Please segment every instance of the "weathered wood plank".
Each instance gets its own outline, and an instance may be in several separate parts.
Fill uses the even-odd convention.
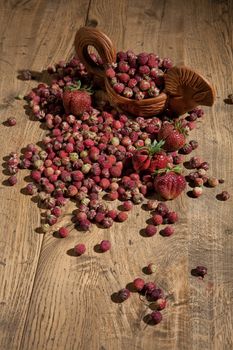
[[[140,228],[144,227],[148,214],[137,207],[127,222],[104,231],[96,228],[85,234],[73,230],[65,240],[60,240],[47,233],[43,240],[32,232],[39,221],[37,208],[33,205],[28,216],[28,199],[24,197],[25,204],[16,213],[23,217],[19,224],[26,232],[22,235],[17,227],[16,236],[26,241],[19,243],[23,253],[31,259],[24,275],[21,268],[16,268],[19,257],[12,234],[8,245],[2,243],[13,263],[5,276],[12,276],[11,290],[17,273],[21,274],[18,285],[24,278],[33,279],[41,243],[42,248],[21,345],[21,349],[137,349],[197,350],[201,349],[228,350],[233,348],[232,329],[232,239],[233,225],[231,212],[232,200],[224,203],[216,200],[215,196],[221,189],[205,189],[204,195],[196,201],[184,195],[170,205],[181,214],[175,236],[166,239],[158,235],[147,239],[139,235]],[[206,118],[191,137],[198,139],[200,147],[194,152],[210,163],[210,173],[225,178],[226,182],[222,187],[233,193],[233,182],[231,174],[233,160],[232,131],[232,106],[223,104],[223,99],[233,91],[231,70],[232,62],[232,3],[225,1],[195,1],[191,4],[183,1],[109,1],[91,0],[87,23],[103,30],[110,36],[118,49],[133,48],[136,52],[153,51],[162,56],[171,57],[175,63],[184,63],[199,70],[217,85],[217,102],[213,109],[206,109]],[[32,39],[29,48],[34,54],[40,46],[39,56],[26,64],[32,69],[39,70],[50,63],[69,56],[72,51],[73,35],[78,27],[75,22],[77,15],[81,25],[87,7],[72,3],[68,8],[66,3],[50,2],[44,7],[44,2],[37,2],[36,10],[40,27],[36,44]],[[135,294],[124,304],[113,303],[110,295],[137,276],[143,276],[141,268],[153,260],[158,266],[158,271],[153,277],[171,296],[169,306],[164,315],[164,320],[158,327],[150,327],[144,323],[143,318],[148,311]],[[6,309],[10,316],[2,318],[6,324],[2,339],[3,348],[14,348],[22,333],[23,321],[15,318],[20,314],[25,321],[26,308],[15,313],[15,303]],[[24,138],[19,139],[22,128],[14,129],[19,137],[13,140],[15,148],[25,145],[25,140],[33,141],[40,138],[37,124],[27,121],[28,129],[23,126]],[[190,270],[198,264],[208,266],[208,275],[203,282],[190,276]],[[93,246],[104,238],[110,238],[113,249],[104,255],[94,252]],[[70,250],[79,241],[85,242],[88,248],[87,254],[80,258],[70,256]],[[17,196],[17,189],[8,189],[4,193],[6,200],[4,216],[8,214],[9,202]],[[55,31],[46,30],[46,14],[56,12]],[[16,325],[13,339],[5,332]],[[5,218],[5,226],[11,233],[14,225],[10,229],[9,218]],[[26,283],[17,290],[25,297]],[[37,241],[30,245],[27,240],[32,238]],[[5,82],[4,96],[9,92]],[[28,31],[34,33],[31,22]],[[19,301],[12,296],[12,300],[18,305]],[[32,282],[28,286],[30,296]],[[13,71],[11,79],[15,83]],[[23,83],[19,88],[26,89]],[[44,40],[47,44],[43,49]],[[10,113],[9,106],[6,112]]]
[[[1,123],[0,127],[1,147],[1,159],[12,151],[18,151],[27,144],[41,139],[44,132],[35,121],[31,121],[25,114],[22,101],[17,101],[13,98],[19,94],[25,94],[34,84],[30,82],[23,82],[17,79],[18,70],[29,69],[39,73],[52,62],[57,61],[63,57],[70,55],[73,49],[72,42],[75,30],[78,25],[84,25],[89,1],[70,1],[68,7],[61,1],[37,1],[15,1],[1,2],[0,7],[1,36],[0,53],[0,113],[2,122],[11,116],[16,116],[17,126],[10,128],[5,126]],[[24,195],[18,191],[26,185],[24,178],[28,172],[20,172],[18,179],[18,185],[13,188],[5,186],[4,182],[7,177],[1,172],[1,201],[0,218],[1,224],[0,255],[0,346],[2,350],[19,348],[30,299],[43,237],[34,231],[40,225],[40,212],[29,196]]]

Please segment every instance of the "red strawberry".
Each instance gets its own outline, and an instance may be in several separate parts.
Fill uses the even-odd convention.
[[[134,170],[138,172],[138,171],[147,170],[151,165],[151,160],[153,155],[158,152],[161,152],[161,148],[164,143],[164,141],[160,141],[158,144],[156,140],[150,147],[144,147],[140,148],[134,152],[134,154],[132,160]],[[156,170],[152,168],[154,170],[150,170],[152,171]]]
[[[148,170],[152,172],[153,172],[158,169],[162,169],[166,168],[170,160],[170,159],[166,154],[165,152],[158,152],[160,153],[156,153],[151,160],[150,166]]]
[[[135,152],[132,159],[133,167],[136,172],[148,169],[150,165],[150,157],[149,150],[146,148],[141,148],[143,149],[139,149],[136,151]]]
[[[76,87],[76,85],[72,85],[66,88],[65,89],[63,93],[63,104],[65,111],[67,114],[80,115],[87,111],[91,106],[92,101],[91,100],[90,92],[88,92],[88,89],[84,90],[81,90],[80,87],[81,85],[79,81]]]
[[[186,141],[186,136],[187,132],[186,131],[182,126],[180,122],[178,122],[173,124],[171,123],[167,123],[163,124],[160,130],[159,129],[158,138],[160,140],[165,140],[164,149],[170,152],[178,150],[183,147]]]
[[[174,167],[176,168],[166,170],[166,168],[164,172],[157,175],[154,181],[154,185],[155,191],[165,199],[168,200],[173,199],[180,195],[183,190],[185,189],[186,185],[186,181],[184,176],[183,176],[176,172],[181,170],[177,167]]]

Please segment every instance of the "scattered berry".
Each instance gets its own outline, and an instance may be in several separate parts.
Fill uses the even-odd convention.
[[[166,307],[167,301],[166,303],[166,299],[163,299],[161,298],[155,301],[155,305],[157,309],[157,310],[161,311],[162,310]]]
[[[143,288],[145,284],[144,280],[140,278],[136,278],[133,282],[133,284],[136,290],[140,292]]]
[[[165,227],[162,231],[161,229],[161,234],[162,236],[166,236],[166,237],[170,236],[174,233],[175,229],[173,227],[169,226]]]
[[[156,226],[152,225],[148,225],[145,230],[147,236],[150,237],[155,235],[157,231],[157,230]]]
[[[202,187],[194,187],[192,191],[192,193],[194,197],[198,197],[202,195],[203,191]]]
[[[159,324],[162,320],[162,314],[158,311],[153,311],[150,315],[150,317],[153,323],[155,324]]]
[[[211,177],[207,180],[209,186],[214,187],[215,187],[219,184],[219,180],[217,178]]]
[[[147,205],[148,210],[151,210],[156,209],[157,205],[158,205],[157,201],[153,200],[148,200]]]
[[[64,238],[67,237],[69,232],[67,228],[65,227],[61,227],[61,229],[60,227],[58,231],[60,236],[60,237]]]
[[[226,191],[221,192],[218,196],[218,197],[220,200],[225,201],[229,199],[230,198],[230,194]]]
[[[119,299],[122,301],[123,301],[127,300],[130,296],[130,291],[126,288],[122,289],[118,292]]]
[[[7,122],[9,126],[15,126],[16,124],[16,119],[17,118],[11,117],[7,119]]]
[[[197,266],[196,268],[192,270],[192,274],[196,276],[200,276],[200,277],[204,278],[204,277],[207,273],[207,268],[203,266]]]
[[[125,201],[123,204],[123,210],[128,211],[130,211],[133,207],[133,203],[130,201]]]
[[[117,216],[117,218],[119,222],[123,222],[127,220],[128,218],[128,214],[125,212],[119,212]]]
[[[100,245],[98,246],[100,246],[100,250],[103,252],[105,252],[109,250],[110,250],[111,246],[111,245],[110,241],[106,240],[102,240],[104,241],[101,241]]]
[[[163,217],[160,215],[158,214],[156,214],[152,216],[152,218],[154,225],[156,225],[157,226],[162,224],[163,222]]]
[[[152,263],[150,263],[147,267],[147,272],[150,274],[154,273],[155,271],[156,273],[156,265]]]
[[[85,253],[86,249],[85,244],[80,243],[78,244],[74,247],[74,249],[75,253],[79,256]]]
[[[17,182],[17,177],[14,175],[13,175],[9,177],[8,180],[8,181],[11,186],[14,186]]]

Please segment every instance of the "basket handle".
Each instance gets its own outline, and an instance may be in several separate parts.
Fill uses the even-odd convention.
[[[116,58],[116,51],[109,37],[102,32],[97,29],[89,27],[81,27],[77,32],[75,37],[75,41],[74,43],[76,52],[78,56],[85,66],[88,72],[93,74],[100,78],[104,78],[105,74],[104,68],[108,64],[115,62]],[[88,46],[93,46],[97,51],[99,55],[103,62],[103,65],[101,66],[95,63],[90,56],[88,52]]]

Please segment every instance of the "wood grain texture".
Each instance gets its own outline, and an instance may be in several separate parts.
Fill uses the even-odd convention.
[[[16,101],[14,97],[20,94],[26,94],[33,85],[33,82],[23,82],[17,79],[18,70],[29,69],[35,72],[43,80],[44,75],[39,74],[45,67],[52,63],[70,55],[73,50],[73,41],[77,26],[84,25],[89,1],[70,1],[70,6],[64,6],[64,1],[35,1],[1,1],[0,6],[1,39],[0,50],[0,108],[1,122],[5,121],[9,116],[16,116],[17,126],[10,128],[5,126],[1,123],[0,128],[1,146],[1,160],[12,151],[18,151],[28,143],[40,141],[45,131],[40,128],[38,123],[32,120],[25,114],[23,101]],[[43,235],[36,233],[35,229],[40,225],[40,212],[29,196],[23,195],[20,191],[26,184],[24,178],[28,172],[20,172],[18,179],[18,185],[12,188],[5,185],[6,176],[1,172],[1,201],[0,214],[1,218],[0,253],[0,349],[19,349],[34,281],[43,238]]]
[[[185,64],[198,70],[216,85],[217,101],[212,109],[206,108],[206,118],[191,135],[198,140],[200,146],[195,153],[210,163],[210,173],[226,179],[226,183],[215,189],[205,189],[204,195],[196,201],[184,195],[168,205],[181,213],[175,235],[167,239],[157,235],[151,238],[144,238],[139,233],[149,215],[138,207],[134,209],[129,220],[123,224],[115,224],[111,230],[101,230],[96,227],[90,232],[84,234],[73,230],[65,240],[58,239],[48,232],[44,237],[34,232],[39,223],[39,211],[29,198],[18,192],[24,185],[23,174],[19,174],[19,184],[13,188],[1,186],[1,212],[2,226],[0,244],[0,279],[3,283],[0,288],[0,349],[45,350],[53,349],[112,350],[126,349],[131,350],[202,350],[229,350],[233,348],[232,295],[233,232],[232,199],[227,202],[218,202],[214,196],[223,188],[233,194],[232,166],[233,162],[233,113],[232,106],[223,103],[223,99],[233,91],[231,69],[233,62],[232,19],[233,13],[232,2],[206,0],[189,2],[181,1],[126,0],[112,1],[92,0],[89,7],[88,1],[37,1],[9,2],[1,6],[1,44],[0,48],[1,90],[1,120],[17,113],[17,126],[11,129],[1,126],[2,156],[31,142],[39,140],[43,133],[38,124],[28,119],[23,110],[23,103],[14,101],[14,95],[28,91],[32,84],[16,80],[17,69],[28,68],[39,71],[62,58],[67,59],[73,51],[73,40],[77,28],[85,22],[102,30],[112,39],[118,50],[131,48],[138,52],[144,51],[157,52],[160,56],[171,57],[176,64]],[[143,276],[141,268],[153,260],[159,268],[153,277],[170,295],[169,306],[164,314],[164,321],[157,327],[148,326],[143,320],[148,311],[135,294],[124,304],[115,304],[110,296],[137,276]],[[189,271],[199,263],[208,267],[208,276],[203,282],[191,276]],[[93,246],[104,238],[110,239],[113,247],[110,252],[99,254],[93,250]],[[71,255],[72,247],[79,242],[85,242],[88,248],[87,254],[79,258]],[[8,25],[13,20],[21,25],[21,31],[17,32],[16,27]],[[66,216],[61,220],[68,221],[70,216]],[[67,214],[73,208],[67,207]]]

